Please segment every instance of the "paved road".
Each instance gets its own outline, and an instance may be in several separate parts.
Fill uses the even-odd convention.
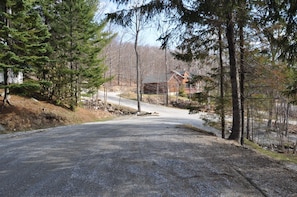
[[[212,132],[218,136],[222,136],[221,135],[220,131],[217,130],[204,124],[203,118],[207,116],[209,118],[211,118],[205,113],[189,114],[189,110],[186,110],[168,107],[157,105],[141,102],[141,110],[144,112],[149,112],[153,113],[155,112],[159,114],[159,117],[163,117],[173,122],[181,124],[185,124],[192,125],[199,128],[207,130]],[[118,104],[132,108],[137,109],[137,102],[133,100],[129,100],[118,96],[118,93],[114,92],[109,92],[107,95],[107,101],[110,103]],[[103,101],[104,94],[103,92],[99,91],[99,96]],[[218,118],[217,116],[215,117],[211,117],[212,118]]]
[[[297,193],[296,183],[297,179],[296,172],[287,169],[282,165],[257,154],[250,150],[242,148],[218,138],[204,135],[182,128],[178,125],[185,122],[187,118],[182,118],[183,112],[167,115],[160,112],[160,116],[132,116],[126,119],[121,119],[97,123],[92,123],[73,126],[61,127],[19,134],[0,135],[0,196],[10,197],[25,196],[101,196],[105,197],[128,196],[237,196],[289,196]]]

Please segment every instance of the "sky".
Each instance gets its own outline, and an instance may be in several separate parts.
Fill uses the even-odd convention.
[[[156,46],[158,47],[162,44],[158,41],[156,41],[160,35],[161,34],[153,24],[152,24],[147,27],[143,28],[140,32],[139,37],[139,42],[138,44],[143,46],[147,45],[148,46]],[[131,29],[132,28],[125,28],[111,24],[108,28],[114,33],[118,33],[118,37],[117,38],[120,42],[121,38],[123,42],[129,42],[134,43],[135,38]],[[118,5],[108,0],[103,0],[101,1],[100,2],[100,12],[103,12],[103,14],[114,12],[114,11],[119,10]]]

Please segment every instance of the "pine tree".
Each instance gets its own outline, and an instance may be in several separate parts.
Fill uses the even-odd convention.
[[[22,71],[24,75],[28,74],[33,75],[34,71],[40,68],[44,63],[48,61],[48,57],[46,55],[47,49],[47,40],[49,37],[49,33],[47,28],[44,24],[38,11],[34,5],[34,1],[8,0],[1,2],[0,9],[0,40],[1,38],[0,47],[0,67],[4,74],[4,83],[3,88],[5,89],[5,93],[3,101],[3,107],[5,103],[9,103],[8,99],[9,89],[11,86],[8,81],[8,72],[17,72]],[[19,86],[25,88],[33,84],[26,83],[26,80],[25,83]],[[33,85],[38,87],[38,84]]]
[[[51,38],[51,45],[53,49],[53,53],[50,55],[52,60],[47,69],[46,80],[51,81],[52,85],[46,90],[48,98],[71,109],[75,109],[80,99],[80,94],[82,86],[82,83],[88,83],[89,88],[92,84],[98,86],[91,77],[95,77],[99,81],[104,82],[103,77],[105,70],[99,55],[104,46],[113,38],[109,33],[103,31],[106,22],[98,23],[94,21],[95,16],[98,6],[98,2],[94,0],[65,0],[57,2],[49,2],[45,7],[44,13],[48,13],[45,16],[47,23],[50,28]],[[89,74],[91,71],[96,73]]]
[[[103,57],[101,57],[101,53],[102,53],[104,48],[111,42],[114,36],[109,33],[104,31],[107,21],[103,21],[100,23],[93,23],[88,30],[90,37],[86,37],[84,43],[83,48],[84,54],[84,58],[82,58],[82,64],[80,80],[81,88],[87,88],[90,92],[94,93],[98,93],[99,87],[106,82],[112,79],[114,77],[103,77],[108,69],[104,62],[105,62]]]

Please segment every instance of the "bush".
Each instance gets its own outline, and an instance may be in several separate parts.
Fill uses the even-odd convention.
[[[18,95],[29,97],[31,97],[37,94],[39,94],[40,90],[40,85],[38,83],[29,81],[22,84],[12,84],[9,86],[11,94],[12,93]]]
[[[208,96],[206,92],[201,92],[193,94],[192,100],[197,101],[200,103],[206,103],[208,98]]]

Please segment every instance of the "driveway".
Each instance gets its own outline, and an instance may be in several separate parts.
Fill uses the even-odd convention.
[[[176,111],[167,115],[160,109],[160,116],[131,116],[127,118],[103,122],[61,127],[23,133],[0,135],[0,196],[10,197],[23,196],[100,196],[104,197],[127,196],[223,196],[297,196],[297,173],[281,164],[261,155],[230,142],[213,136],[209,136],[183,128],[180,125],[188,121],[185,111]]]

